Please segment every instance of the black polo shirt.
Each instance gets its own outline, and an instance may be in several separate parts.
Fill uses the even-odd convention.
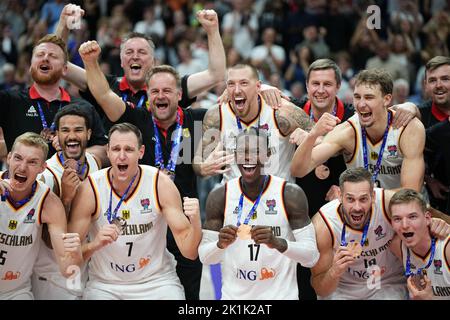
[[[430,100],[423,103],[419,106],[419,108],[421,115],[421,120],[424,125],[426,129],[436,124],[445,120],[447,120],[448,116],[448,115],[444,113],[435,106],[431,100]]]
[[[296,178],[296,183],[301,186],[307,196],[309,208],[309,213],[311,217],[327,202],[325,199],[327,193],[332,185],[339,185],[339,176],[346,169],[346,165],[342,155],[333,157],[326,161],[325,165],[329,168],[330,172],[329,176],[325,179],[322,180],[317,177],[314,170],[302,178]],[[353,105],[349,104],[345,104],[336,97],[337,106],[336,115],[341,121],[341,123],[351,117],[354,113]],[[299,101],[292,98],[292,102],[301,107],[309,116],[310,112],[310,101],[306,98]]]
[[[0,91],[0,125],[3,130],[6,144],[9,152],[10,151],[16,137],[26,132],[31,132],[40,133],[43,129],[43,127],[38,108],[38,102],[41,107],[48,126],[52,125],[55,115],[59,109],[70,103],[78,103],[79,105],[88,109],[91,116],[92,130],[92,134],[88,146],[99,145],[105,145],[107,141],[99,116],[88,102],[82,99],[71,97],[65,89],[60,87],[61,96],[60,100],[54,100],[49,102],[40,96],[33,84],[30,88],[26,89],[18,90]],[[49,143],[49,152],[48,157],[50,158],[55,152],[54,148]]]
[[[138,108],[141,107],[145,109],[147,108],[147,102],[148,98],[147,93],[147,87],[146,85],[141,89],[135,92],[131,88],[125,76],[119,77],[111,75],[107,75],[106,78],[112,91],[122,98],[123,101],[130,102]],[[101,107],[97,102],[88,88],[85,92],[80,90],[80,95],[94,106],[101,118],[106,132],[109,132],[109,130],[114,123],[109,120]],[[178,104],[183,108],[188,108],[197,98],[189,99],[187,92],[187,80],[189,76],[187,75],[181,78],[182,97]]]
[[[202,122],[207,109],[184,109],[178,108],[182,115],[182,126],[183,130],[182,134],[180,150],[175,171],[175,184],[182,197],[186,196],[198,198],[197,189],[196,176],[192,167],[192,162],[197,145],[201,142]],[[154,166],[155,166],[155,147],[154,128],[152,121],[151,113],[143,109],[134,108],[127,104],[126,110],[118,122],[128,122],[137,126],[142,133],[145,149],[144,156],[139,163]],[[163,129],[158,127],[158,135],[162,145],[162,149],[164,164],[167,165],[170,155],[172,143],[171,138],[176,126],[175,122],[165,133]]]

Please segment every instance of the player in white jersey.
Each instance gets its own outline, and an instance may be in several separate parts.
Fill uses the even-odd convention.
[[[96,157],[85,151],[91,134],[91,120],[89,114],[82,108],[75,104],[69,104],[59,111],[55,116],[56,133],[62,150],[53,155],[47,162],[47,169],[43,172],[44,182],[59,196],[65,206],[67,216],[70,210],[70,206],[79,185],[88,175],[100,169],[100,162]],[[84,266],[71,277],[72,282],[68,282],[60,273],[51,248],[44,240],[40,245],[39,253],[33,270],[32,285],[34,297],[38,300],[70,300],[79,298],[82,294],[82,290],[87,279],[87,272]]]
[[[77,230],[83,239],[89,231],[91,241],[83,246],[83,255],[86,260],[90,258],[89,267],[89,278],[82,299],[184,299],[184,291],[176,274],[174,257],[166,250],[166,239],[167,225],[171,228],[180,251],[186,258],[195,259],[198,255],[197,249],[201,239],[201,229],[198,200],[185,197],[183,207],[176,187],[169,177],[153,167],[137,165],[144,152],[141,133],[135,126],[127,123],[113,125],[109,133],[108,154],[112,167],[95,172],[87,180],[82,183],[73,202],[69,222],[69,230]]]
[[[407,295],[406,284],[401,263],[388,248],[395,233],[390,225],[388,204],[395,191],[375,188],[371,174],[363,168],[351,168],[344,171],[340,177],[340,186],[341,194],[340,198],[332,201],[322,207],[312,220],[316,231],[317,242],[320,253],[320,258],[316,266],[312,268],[312,285],[320,299],[406,299]],[[433,231],[440,236],[447,236],[448,226],[444,221],[437,219],[433,221]]]
[[[296,151],[291,166],[291,172],[294,176],[302,177],[333,156],[342,152],[349,168],[363,166],[371,172],[375,180],[381,183],[377,186],[388,189],[403,187],[421,190],[423,185],[424,166],[423,153],[425,138],[425,130],[419,119],[414,118],[404,127],[397,129],[391,128],[393,115],[388,109],[392,99],[393,82],[391,77],[386,71],[375,69],[371,70],[363,70],[357,75],[353,99],[356,115],[344,123],[337,125],[340,120],[331,114],[325,113],[304,140]],[[316,145],[316,138],[326,135],[322,142]]]
[[[389,204],[392,226],[397,234],[391,244],[391,249],[397,257],[403,261],[403,265],[405,269],[405,274],[408,278],[407,283],[408,288],[411,299],[426,300],[436,299],[445,300],[450,300],[450,235],[443,240],[433,237],[430,233],[429,227],[431,223],[431,215],[422,196],[415,191],[410,189],[404,189],[397,192],[391,199]]]
[[[210,193],[207,202],[203,238],[199,250],[200,259],[205,264],[222,263],[222,299],[249,299],[253,300],[288,299],[298,299],[298,293],[296,277],[296,264],[300,263],[310,268],[315,264],[319,256],[316,244],[313,226],[309,218],[307,200],[301,188],[273,175],[261,175],[262,164],[267,161],[267,135],[254,127],[237,135],[237,162],[242,176],[231,180]]]
[[[44,172],[48,148],[46,141],[39,135],[35,133],[25,133],[16,138],[10,153],[7,157],[8,171],[3,173],[0,180],[0,192],[2,199],[0,206],[0,300],[9,299],[34,299],[31,290],[31,275],[41,240],[42,224],[47,224],[50,237],[61,273],[67,276],[71,273],[69,267],[81,264],[82,259],[79,234],[66,234],[66,222],[63,205],[56,195],[45,184],[36,180],[37,174]]]
[[[298,128],[310,129],[313,124],[304,111],[284,99],[281,109],[275,110],[264,101],[259,94],[261,85],[257,71],[253,66],[245,64],[239,64],[229,68],[227,75],[227,92],[230,102],[215,106],[206,113],[203,123],[203,134],[202,145],[198,148],[193,170],[199,175],[206,176],[224,174],[224,182],[241,175],[237,165],[233,160],[236,147],[236,136],[241,132],[251,127],[255,127],[266,132],[269,136],[269,146],[271,154],[267,164],[264,169],[264,174],[269,174],[277,176],[289,181],[293,181],[289,171],[289,164],[292,158],[296,145],[290,142],[289,136]],[[223,165],[231,165],[224,170]],[[219,140],[223,143],[218,144]]]

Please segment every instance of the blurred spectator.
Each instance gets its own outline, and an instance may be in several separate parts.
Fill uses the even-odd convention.
[[[54,33],[57,24],[59,20],[60,15],[65,5],[65,1],[63,0],[49,0],[44,3],[44,4],[41,10],[41,12],[40,21],[48,26],[47,31],[47,33]]]
[[[279,89],[285,96],[292,96],[292,93],[287,89],[283,80],[283,79],[279,73],[275,72],[276,73],[272,73],[269,78],[268,84]]]
[[[343,11],[345,8],[340,0],[332,0],[328,2],[328,10],[326,18],[324,21],[324,27],[326,28],[327,32],[325,36],[325,40],[330,49],[331,53],[335,53],[342,50],[347,50],[349,46],[351,37],[355,27],[357,19],[356,15],[352,12]]]
[[[383,69],[390,73],[394,81],[395,80],[401,78],[409,80],[409,76],[408,71],[401,63],[398,59],[391,55],[390,48],[388,43],[384,41],[380,41],[376,49],[377,55],[369,59],[366,64],[366,69],[375,69],[373,68]]]
[[[375,30],[367,28],[366,25],[367,17],[363,16],[359,21],[352,36],[350,43],[350,52],[353,58],[353,65],[355,69],[355,73],[365,68],[367,60],[376,52],[376,47],[379,41],[379,37]]]
[[[242,57],[237,49],[233,47],[229,47],[226,54],[227,64],[225,64],[229,67],[233,66],[240,63],[245,63],[245,61]]]
[[[304,26],[303,35],[304,39],[298,46],[298,48],[305,46],[309,46],[311,49],[316,59],[325,58],[329,57],[330,52],[329,48],[324,39],[326,33],[326,29],[322,27],[319,28],[316,23],[311,23]]]
[[[0,23],[1,32],[2,32],[0,36],[0,45],[1,43],[0,52],[0,60],[4,59],[5,61],[10,63],[15,64],[17,63],[18,53],[17,47],[11,31],[11,28],[9,24],[2,24]]]
[[[2,70],[2,80],[0,84],[0,90],[5,90],[20,89],[24,87],[24,86],[19,83],[16,82],[15,78],[15,74],[16,70],[14,65],[9,63],[7,63],[3,65]]]
[[[177,52],[180,63],[176,66],[176,70],[177,70],[181,77],[186,75],[193,74],[200,72],[204,70],[204,66],[200,60],[193,59],[191,50],[190,45],[188,41],[181,41],[177,46]]]
[[[306,74],[310,64],[315,60],[314,54],[309,46],[304,46],[297,49],[291,50],[290,55],[290,63],[285,72],[284,77],[286,81],[288,88],[293,82],[298,82],[303,83],[305,90],[306,88]]]
[[[304,83],[297,81],[290,86],[290,90],[292,97],[297,98],[295,99],[301,100],[304,98],[305,94],[305,83]]]
[[[166,31],[165,25],[163,21],[155,17],[154,6],[148,6],[144,8],[143,16],[143,20],[137,22],[134,28],[134,31],[144,34],[153,38],[154,40],[157,36],[159,39],[163,39]]]
[[[401,78],[394,81],[393,84],[392,101],[392,105],[395,105],[403,103],[407,101],[409,101],[409,82],[406,80]]]
[[[251,51],[251,64],[257,68],[257,69],[261,68],[262,64],[267,64],[267,65],[272,73],[280,73],[284,65],[286,57],[286,54],[283,47],[280,46],[275,43],[276,37],[276,31],[271,26],[263,30],[262,39],[263,43],[260,45],[254,47]]]

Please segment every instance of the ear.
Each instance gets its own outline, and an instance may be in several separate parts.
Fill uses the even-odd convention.
[[[47,164],[45,160],[44,160],[40,170],[39,173],[40,174],[44,172],[47,167]]]
[[[63,67],[62,71],[62,75],[65,76],[67,75],[68,69],[68,62],[66,62]]]
[[[88,142],[90,139],[92,134],[92,130],[90,129],[88,129],[87,132]]]
[[[386,94],[383,98],[384,101],[383,102],[385,108],[389,107],[391,103],[392,99],[392,94]]]
[[[261,89],[261,82],[259,79],[256,83],[256,89],[258,90],[256,90],[258,94],[260,93]]]
[[[142,145],[139,150],[139,159],[142,159],[145,152],[145,145]]]
[[[432,221],[432,217],[430,211],[426,210],[424,214],[425,216],[426,223],[428,227],[430,226]]]

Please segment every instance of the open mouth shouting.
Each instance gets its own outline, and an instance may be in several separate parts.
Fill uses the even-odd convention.
[[[76,154],[80,152],[81,146],[81,145],[79,141],[70,141],[65,144],[66,148],[66,152],[70,154]]]
[[[123,173],[127,171],[128,167],[128,165],[124,164],[118,164],[118,167],[117,165],[119,172]]]
[[[13,181],[11,181],[11,185],[14,186],[19,184],[20,185],[24,184],[27,180],[27,176],[23,174],[17,173],[15,173],[13,177]]]
[[[141,65],[137,63],[134,63],[130,65],[131,76],[132,75],[140,75],[140,74],[142,67]]]
[[[40,65],[39,66],[38,70],[42,73],[45,73],[46,74],[50,72],[51,68],[50,64],[44,63]]]
[[[234,103],[235,107],[238,112],[243,112],[245,108],[246,103],[246,99],[244,98],[239,97],[234,99]]]
[[[413,235],[414,237],[414,232],[403,232],[402,234],[406,241],[409,242],[411,239],[412,241]]]
[[[370,112],[359,112],[360,118],[362,121],[366,122],[370,120],[372,115],[372,113]]]

